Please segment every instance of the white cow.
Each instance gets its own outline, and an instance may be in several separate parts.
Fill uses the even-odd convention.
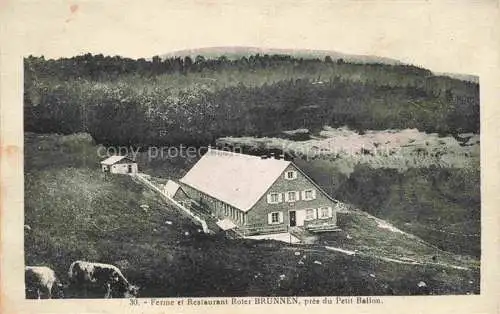
[[[58,279],[54,271],[50,268],[46,266],[25,266],[25,275],[26,297],[30,298],[34,297],[38,299],[45,298],[51,299],[54,291],[55,293],[56,291],[57,297],[63,297],[62,285]]]
[[[76,261],[71,264],[68,274],[71,288],[72,287],[83,291],[86,298],[88,295],[88,289],[97,294],[105,291],[104,298],[119,297],[125,298],[136,297],[138,293],[138,287],[129,283],[120,270],[115,265],[83,261]]]

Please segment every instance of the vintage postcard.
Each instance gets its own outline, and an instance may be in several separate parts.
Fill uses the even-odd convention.
[[[1,78],[2,194],[2,257],[1,313],[159,313],[287,311],[336,312],[437,312],[494,313],[498,311],[498,186],[499,164],[495,75],[498,71],[498,4],[492,1],[454,2],[420,1],[256,1],[194,1],[100,2],[96,1],[0,2],[2,18]]]

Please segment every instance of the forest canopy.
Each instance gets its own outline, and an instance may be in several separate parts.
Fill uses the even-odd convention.
[[[163,58],[156,56],[149,60],[86,54],[70,58],[52,59],[30,56],[24,59],[24,122],[26,131],[41,133],[63,133],[89,132],[98,143],[142,146],[149,145],[207,144],[222,136],[271,136],[290,129],[306,128],[315,131],[326,125],[334,127],[347,126],[358,131],[391,129],[416,128],[422,131],[453,135],[465,132],[479,133],[479,84],[443,76],[436,76],[429,70],[410,65],[400,65],[348,63],[343,60],[294,58],[286,55],[256,55],[234,59],[223,57],[208,59],[202,56]]]

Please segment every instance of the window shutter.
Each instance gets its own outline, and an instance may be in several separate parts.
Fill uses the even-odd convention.
[[[269,194],[271,193],[267,194],[267,203],[271,204],[272,203],[271,198],[271,194]]]
[[[311,214],[311,209],[306,209],[305,212],[305,220],[312,220],[313,218],[312,216],[311,218],[310,212]]]
[[[287,192],[289,191],[285,192],[284,197],[285,202],[289,202],[290,200],[289,196],[289,192]]]
[[[279,223],[283,223],[283,212],[279,212]]]
[[[272,224],[272,213],[268,213],[268,224]]]
[[[316,199],[316,190],[314,189],[312,189],[312,199]]]
[[[333,217],[332,207],[328,207],[328,217]]]
[[[313,210],[313,219],[317,219],[318,217],[318,211],[315,207]]]
[[[302,200],[306,200],[305,191],[301,191],[300,195],[301,193],[301,198]]]
[[[293,171],[293,179],[296,179],[297,177],[297,171]]]
[[[283,202],[283,193],[278,193],[278,203],[279,203]]]

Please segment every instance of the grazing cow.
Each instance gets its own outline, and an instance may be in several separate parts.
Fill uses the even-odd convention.
[[[58,279],[55,273],[51,268],[44,266],[25,266],[25,275],[26,297],[29,298],[35,298],[39,299],[44,298],[51,299],[53,295],[53,292],[56,292],[56,297],[61,298],[63,297],[62,285]]]
[[[84,290],[85,297],[87,297],[89,288],[94,294],[100,295],[98,294],[105,291],[104,298],[119,297],[123,298],[136,297],[138,293],[138,287],[129,283],[120,270],[120,269],[113,265],[108,264],[80,261],[74,261],[69,268],[68,276],[70,281],[70,285],[74,288],[80,288]]]

